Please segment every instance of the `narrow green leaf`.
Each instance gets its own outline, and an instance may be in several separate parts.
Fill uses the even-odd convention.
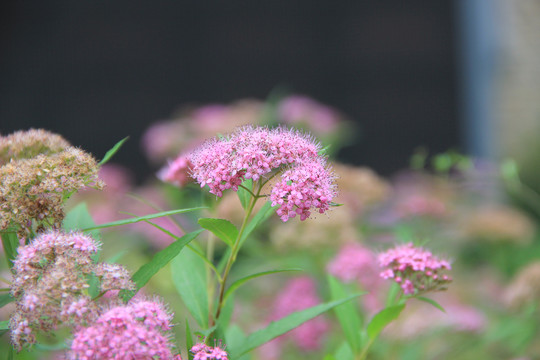
[[[314,318],[319,315],[359,296],[361,294],[355,294],[343,299],[326,303],[320,304],[302,311],[293,313],[275,322],[271,322],[268,326],[249,335],[242,344],[232,350],[230,354],[231,359],[237,358],[263,344],[297,327],[305,322]]]
[[[234,309],[234,299],[235,297],[233,293],[231,296],[224,300],[224,304],[221,311],[220,316],[218,320],[218,327],[219,329],[223,334],[227,328],[228,328],[230,320],[231,320]],[[217,308],[217,303],[216,306]]]
[[[162,217],[183,213],[205,209],[205,207],[198,207],[196,208],[180,209],[161,212],[133,218],[120,220],[108,223],[93,226],[82,229],[82,231],[87,231],[123,225],[131,224],[152,219]]]
[[[239,347],[244,343],[246,339],[246,335],[241,328],[237,325],[234,324],[229,327],[225,333],[225,339],[227,347],[227,351],[230,353],[235,351],[235,348]],[[236,360],[246,360],[250,359],[249,355],[245,355],[239,358],[233,358]],[[232,358],[230,355],[229,357],[231,360]]]
[[[242,245],[251,233],[258,225],[262,223],[272,215],[277,208],[271,206],[271,202],[266,202],[259,211],[248,224],[244,232],[240,241],[240,245]]]
[[[0,321],[0,330],[9,330],[9,320],[4,320],[6,321]]]
[[[355,354],[359,352],[361,348],[361,338],[360,333],[362,329],[361,319],[356,306],[353,302],[348,302],[334,308],[334,311],[336,315],[350,347]],[[331,295],[333,300],[344,298],[347,294],[347,292],[342,284],[337,279],[332,276],[328,275],[328,279]]]
[[[396,282],[392,282],[387,297],[385,307],[389,307],[395,304],[397,300],[397,296],[401,289],[401,288]]]
[[[283,272],[298,271],[302,271],[302,269],[282,269],[280,270],[274,270],[261,272],[250,275],[237,280],[231,284],[224,294],[224,299],[225,299],[235,291],[242,285],[248,281],[255,278],[267,275],[272,274]]]
[[[13,347],[10,343],[9,348],[7,359],[9,360],[13,360],[15,357],[15,352]]]
[[[330,354],[327,354],[323,359],[324,360],[336,360],[336,356],[335,358],[334,355]]]
[[[87,204],[83,202],[79,204],[69,211],[66,215],[63,221],[63,229],[67,231],[79,231],[82,229],[95,227],[96,225],[92,217],[89,212]],[[97,230],[89,231],[90,235],[95,239],[100,239],[100,232]]]
[[[249,192],[249,191],[253,191],[253,180],[251,179],[247,179],[241,184],[246,188],[250,190],[248,191],[240,186],[238,189],[237,194],[241,203],[241,204],[244,209],[247,209],[248,206],[252,196]]]
[[[419,300],[427,303],[430,304],[438,309],[444,313],[446,313],[445,309],[437,302],[435,300],[428,298],[420,296],[414,297]]]
[[[171,265],[173,283],[187,308],[202,329],[208,329],[208,317],[209,313],[208,304],[207,284],[205,263],[189,248],[183,251],[172,260]]]
[[[64,350],[68,348],[66,342],[58,342],[60,343],[52,344],[45,344],[37,343],[34,345],[36,350],[43,351],[53,351]]]
[[[199,235],[204,230],[199,230],[186,234],[162,250],[155,254],[149,262],[141,266],[135,273],[132,278],[136,286],[136,289],[127,293],[124,297],[125,301],[129,300],[141,288],[160,270],[178,255],[185,246]]]
[[[334,357],[340,360],[354,360],[354,354],[348,343],[349,342],[343,342],[336,352]]]
[[[234,224],[229,221],[224,219],[208,218],[202,218],[197,221],[201,227],[211,232],[224,242],[232,248],[238,236],[238,230]]]
[[[186,318],[186,347],[188,360],[193,360],[193,356],[194,357],[190,350],[193,346],[193,340],[192,336],[191,331],[188,320]]]
[[[15,300],[11,295],[10,293],[6,293],[1,295],[0,296],[0,308],[1,308],[10,303],[14,301]]]
[[[103,165],[109,161],[112,157],[121,147],[129,138],[129,136],[128,136],[118,142],[109,150],[108,150],[103,158],[99,163],[100,166]]]
[[[377,313],[370,322],[367,327],[367,333],[370,339],[370,340],[374,340],[387,325],[398,317],[404,308],[406,304],[400,304],[398,305],[390,306]]]
[[[0,232],[0,234],[7,262],[10,269],[13,267],[13,262],[17,255],[17,249],[19,245],[19,241],[17,237],[16,232],[7,230]]]

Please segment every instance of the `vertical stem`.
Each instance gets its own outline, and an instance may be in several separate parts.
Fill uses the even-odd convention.
[[[226,264],[220,285],[218,305],[215,318],[217,324],[223,305],[223,299],[225,291],[226,283],[232,265],[235,261],[240,247],[240,243],[247,224],[250,217],[253,211],[254,206],[260,194],[263,185],[259,182],[257,192],[254,197],[252,196],[244,217],[240,230],[231,251],[231,254]]]

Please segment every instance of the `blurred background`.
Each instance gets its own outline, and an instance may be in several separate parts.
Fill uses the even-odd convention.
[[[0,133],[7,134],[18,129],[41,127],[62,134],[74,144],[90,151],[100,158],[117,140],[129,135],[130,139],[115,161],[127,164],[142,180],[152,169],[141,152],[141,137],[151,123],[170,118],[180,107],[208,104],[227,104],[245,98],[265,100],[273,93],[304,94],[337,109],[356,125],[353,139],[339,150],[338,158],[347,163],[369,166],[385,176],[407,166],[409,158],[420,145],[434,153],[455,149],[474,155],[498,158],[513,156],[524,168],[524,175],[529,183],[539,182],[533,167],[540,153],[537,139],[540,132],[540,72],[539,1],[508,1],[461,0],[436,2],[428,1],[359,1],[316,2],[303,0],[260,2],[238,1],[158,1],[137,3],[122,0],[85,2],[53,1],[34,3],[5,0],[0,4]]]

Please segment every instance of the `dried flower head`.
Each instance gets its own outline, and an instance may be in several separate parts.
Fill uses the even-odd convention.
[[[278,213],[284,222],[298,214],[302,220],[308,218],[313,208],[322,213],[327,211],[336,192],[334,183],[335,177],[326,164],[326,159],[318,154],[320,146],[310,138],[299,132],[281,127],[273,130],[262,127],[242,127],[226,138],[217,138],[207,142],[191,154],[189,159],[192,164],[192,177],[203,187],[208,184],[211,193],[221,197],[225,189],[237,191],[240,184],[247,179],[259,180],[260,178],[267,177],[275,170],[280,169],[284,170],[281,179],[273,188],[271,197],[273,205],[280,204]]]
[[[173,344],[168,333],[172,326],[171,324],[172,316],[160,302],[139,299],[131,301],[128,305],[114,307],[103,313],[91,326],[80,329],[75,333],[67,359],[78,360],[116,359],[121,360],[144,359],[173,359]]]
[[[57,231],[49,231],[38,235],[29,245],[18,247],[18,257],[14,260],[11,294],[16,300],[16,310],[10,320],[11,338],[15,348],[20,350],[24,345],[35,343],[35,331],[49,332],[62,323],[74,326],[80,326],[93,320],[97,315],[98,309],[88,296],[88,275],[95,273],[102,279],[102,287],[105,283],[106,289],[133,289],[133,284],[125,278],[126,271],[118,265],[111,265],[113,269],[95,264],[92,258],[98,251],[99,245],[94,239],[81,233],[65,233]],[[120,273],[120,277],[115,276]]]
[[[194,360],[228,360],[228,355],[226,351],[224,346],[220,342],[213,347],[207,345],[203,342],[198,343],[191,348],[190,351],[194,356],[193,357]]]
[[[12,160],[29,159],[41,154],[46,155],[51,155],[62,151],[71,145],[61,136],[42,129],[31,129],[27,131],[19,131],[4,137],[0,137],[0,165],[7,163]]]
[[[32,232],[34,226],[39,233],[47,228],[59,228],[64,217],[63,204],[64,200],[80,189],[86,186],[102,187],[102,182],[97,178],[98,166],[94,158],[89,154],[76,148],[69,147],[63,151],[50,155],[41,154],[28,159],[13,160],[0,167],[0,176],[3,180],[0,184],[0,229],[4,230],[13,227],[18,229],[19,236],[23,237]]]
[[[510,207],[498,205],[480,208],[465,219],[464,229],[465,235],[472,238],[496,242],[510,242],[518,244],[526,244],[530,243],[534,236],[535,230],[534,224],[524,213]]]
[[[450,263],[433,256],[431,252],[415,246],[411,243],[407,243],[388,250],[378,256],[379,265],[387,268],[379,275],[385,279],[391,278],[400,285],[405,295],[413,295],[430,291],[436,291],[445,290],[448,283],[451,282],[451,278],[442,272],[451,269]]]
[[[536,261],[524,267],[515,277],[505,291],[503,295],[504,302],[511,308],[518,309],[525,305],[532,303],[537,303],[540,299],[540,262]]]

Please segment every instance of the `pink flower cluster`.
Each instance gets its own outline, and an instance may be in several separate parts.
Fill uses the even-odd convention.
[[[67,233],[59,231],[50,231],[39,235],[28,245],[18,247],[18,257],[14,260],[11,294],[16,300],[16,310],[10,318],[11,339],[15,348],[19,350],[25,345],[32,345],[36,340],[36,331],[49,332],[62,324],[77,327],[82,326],[95,320],[98,314],[98,307],[88,296],[88,275],[95,274],[100,281],[102,293],[109,290],[134,289],[129,272],[119,265],[95,263],[93,259],[99,248],[99,243],[90,237],[77,232]]]
[[[289,315],[294,312],[303,310],[316,305],[320,303],[320,299],[317,294],[315,282],[310,277],[300,277],[290,281],[276,299],[273,306],[274,310],[271,316],[271,320],[275,321]],[[298,347],[304,351],[313,351],[319,349],[322,345],[322,341],[324,336],[329,329],[329,324],[323,317],[317,317],[294,329],[285,335],[279,337],[271,342],[275,345],[280,345],[283,340],[287,337],[291,338]]]
[[[411,242],[388,250],[378,256],[379,265],[388,268],[379,274],[385,279],[391,278],[400,285],[405,295],[412,295],[421,292],[444,290],[451,279],[448,275],[441,273],[442,271],[451,269],[450,263],[446,260],[442,260],[434,256],[431,252],[419,247],[415,247]]]
[[[328,264],[327,269],[330,274],[347,283],[354,281],[359,282],[364,288],[370,288],[373,283],[377,282],[377,277],[373,276],[378,271],[378,267],[375,254],[371,250],[360,244],[356,243],[350,243],[345,245],[344,245],[334,259]]]
[[[213,347],[206,345],[203,341],[193,346],[190,350],[193,354],[193,360],[228,360],[228,355],[226,351],[221,347],[224,347],[220,344]]]
[[[155,301],[135,300],[128,305],[114,307],[102,314],[92,326],[79,330],[74,336],[68,358],[74,360],[87,360],[110,359],[124,360],[157,358],[162,359],[173,359],[172,344],[167,333],[171,328],[172,316],[164,309],[163,305]]]
[[[309,137],[299,132],[282,127],[274,129],[259,127],[243,127],[225,138],[211,140],[192,153],[189,159],[192,164],[192,176],[203,187],[208,184],[211,193],[221,197],[224,190],[229,189],[238,190],[238,186],[246,179],[258,180],[276,169],[289,166],[273,189],[271,197],[273,205],[280,204],[278,212],[284,222],[299,214],[303,220],[310,216],[310,208],[317,208],[322,214],[330,207],[331,201],[336,194],[334,182],[335,177],[326,164],[326,159],[318,154],[320,147]]]
[[[176,159],[172,161],[158,172],[158,178],[165,182],[173,184],[179,187],[183,187],[192,181],[192,179],[189,174],[191,166],[190,162],[188,158],[185,154],[180,154]]]

